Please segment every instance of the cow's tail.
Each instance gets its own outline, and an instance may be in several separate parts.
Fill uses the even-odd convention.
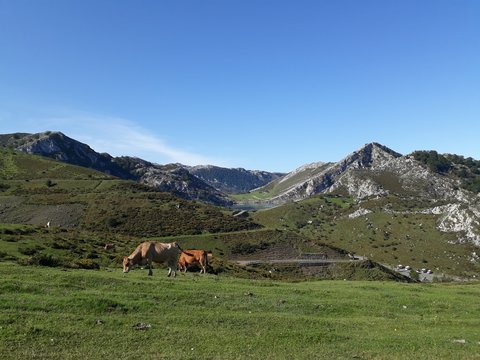
[[[189,256],[195,256],[191,253],[189,253],[183,250],[177,242],[177,246],[178,248],[181,252],[182,253],[183,253]]]
[[[206,251],[204,251],[205,259],[205,268],[209,267],[208,266],[208,252]]]

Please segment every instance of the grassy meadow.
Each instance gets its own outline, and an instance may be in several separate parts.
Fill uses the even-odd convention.
[[[0,267],[0,359],[131,359],[139,357],[161,359],[418,359],[480,359],[480,284],[408,284],[391,282],[337,281],[282,282],[270,280],[251,280],[215,275],[179,274],[176,279],[166,278],[166,269],[155,269],[153,277],[148,277],[145,270],[135,270],[124,276],[119,268],[98,270],[64,270],[57,268],[26,266],[3,262]]]

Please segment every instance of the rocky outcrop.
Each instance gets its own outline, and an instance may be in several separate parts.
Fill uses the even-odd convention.
[[[115,164],[112,157],[108,154],[104,154],[98,153],[85,144],[71,138],[60,132],[45,132],[37,134],[21,134],[24,136],[15,139],[14,135],[12,138],[15,149],[27,153],[39,155],[51,158],[71,164],[90,168],[118,177],[125,179],[133,179],[131,174]]]
[[[226,206],[234,204],[225,194],[209,185],[200,179],[193,175],[180,164],[159,165],[146,162],[142,160],[132,171],[137,177],[139,182],[163,192],[171,192],[190,200],[197,200],[212,204]]]
[[[370,143],[340,161],[336,163],[315,163],[302,167],[287,175],[279,181],[279,184],[293,178],[300,178],[299,182],[293,184],[280,194],[275,196],[270,200],[274,202],[294,200],[300,200],[318,193],[335,191],[342,187],[346,188],[350,195],[357,197],[357,196],[366,197],[374,195],[382,195],[388,192],[378,185],[371,183],[366,185],[362,179],[353,179],[350,175],[354,174],[354,171],[368,168],[374,169],[396,158],[401,157],[401,155],[377,143]],[[307,171],[314,174],[306,178],[300,174]],[[315,172],[312,170],[315,166],[319,170]]]
[[[437,229],[443,232],[453,232],[457,233],[459,242],[470,242],[477,246],[480,246],[480,207],[477,205],[465,203],[450,203],[421,211],[421,213],[439,215],[439,219],[437,223]]]

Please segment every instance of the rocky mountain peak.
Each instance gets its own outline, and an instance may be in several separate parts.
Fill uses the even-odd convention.
[[[403,156],[385,146],[375,142],[365,144],[365,145],[359,149],[355,151],[339,162],[344,171],[347,167],[357,169],[382,167],[388,162],[394,159]]]

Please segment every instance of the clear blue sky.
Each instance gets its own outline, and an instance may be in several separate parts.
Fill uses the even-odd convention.
[[[157,0],[0,0],[0,133],[57,130],[86,143],[96,150],[117,155],[137,156],[159,163],[180,162],[191,165],[211,163],[222,166],[288,172],[306,163],[318,161],[337,161],[366,143],[376,141],[404,154],[421,149],[455,153],[480,159],[480,0],[311,0]]]

